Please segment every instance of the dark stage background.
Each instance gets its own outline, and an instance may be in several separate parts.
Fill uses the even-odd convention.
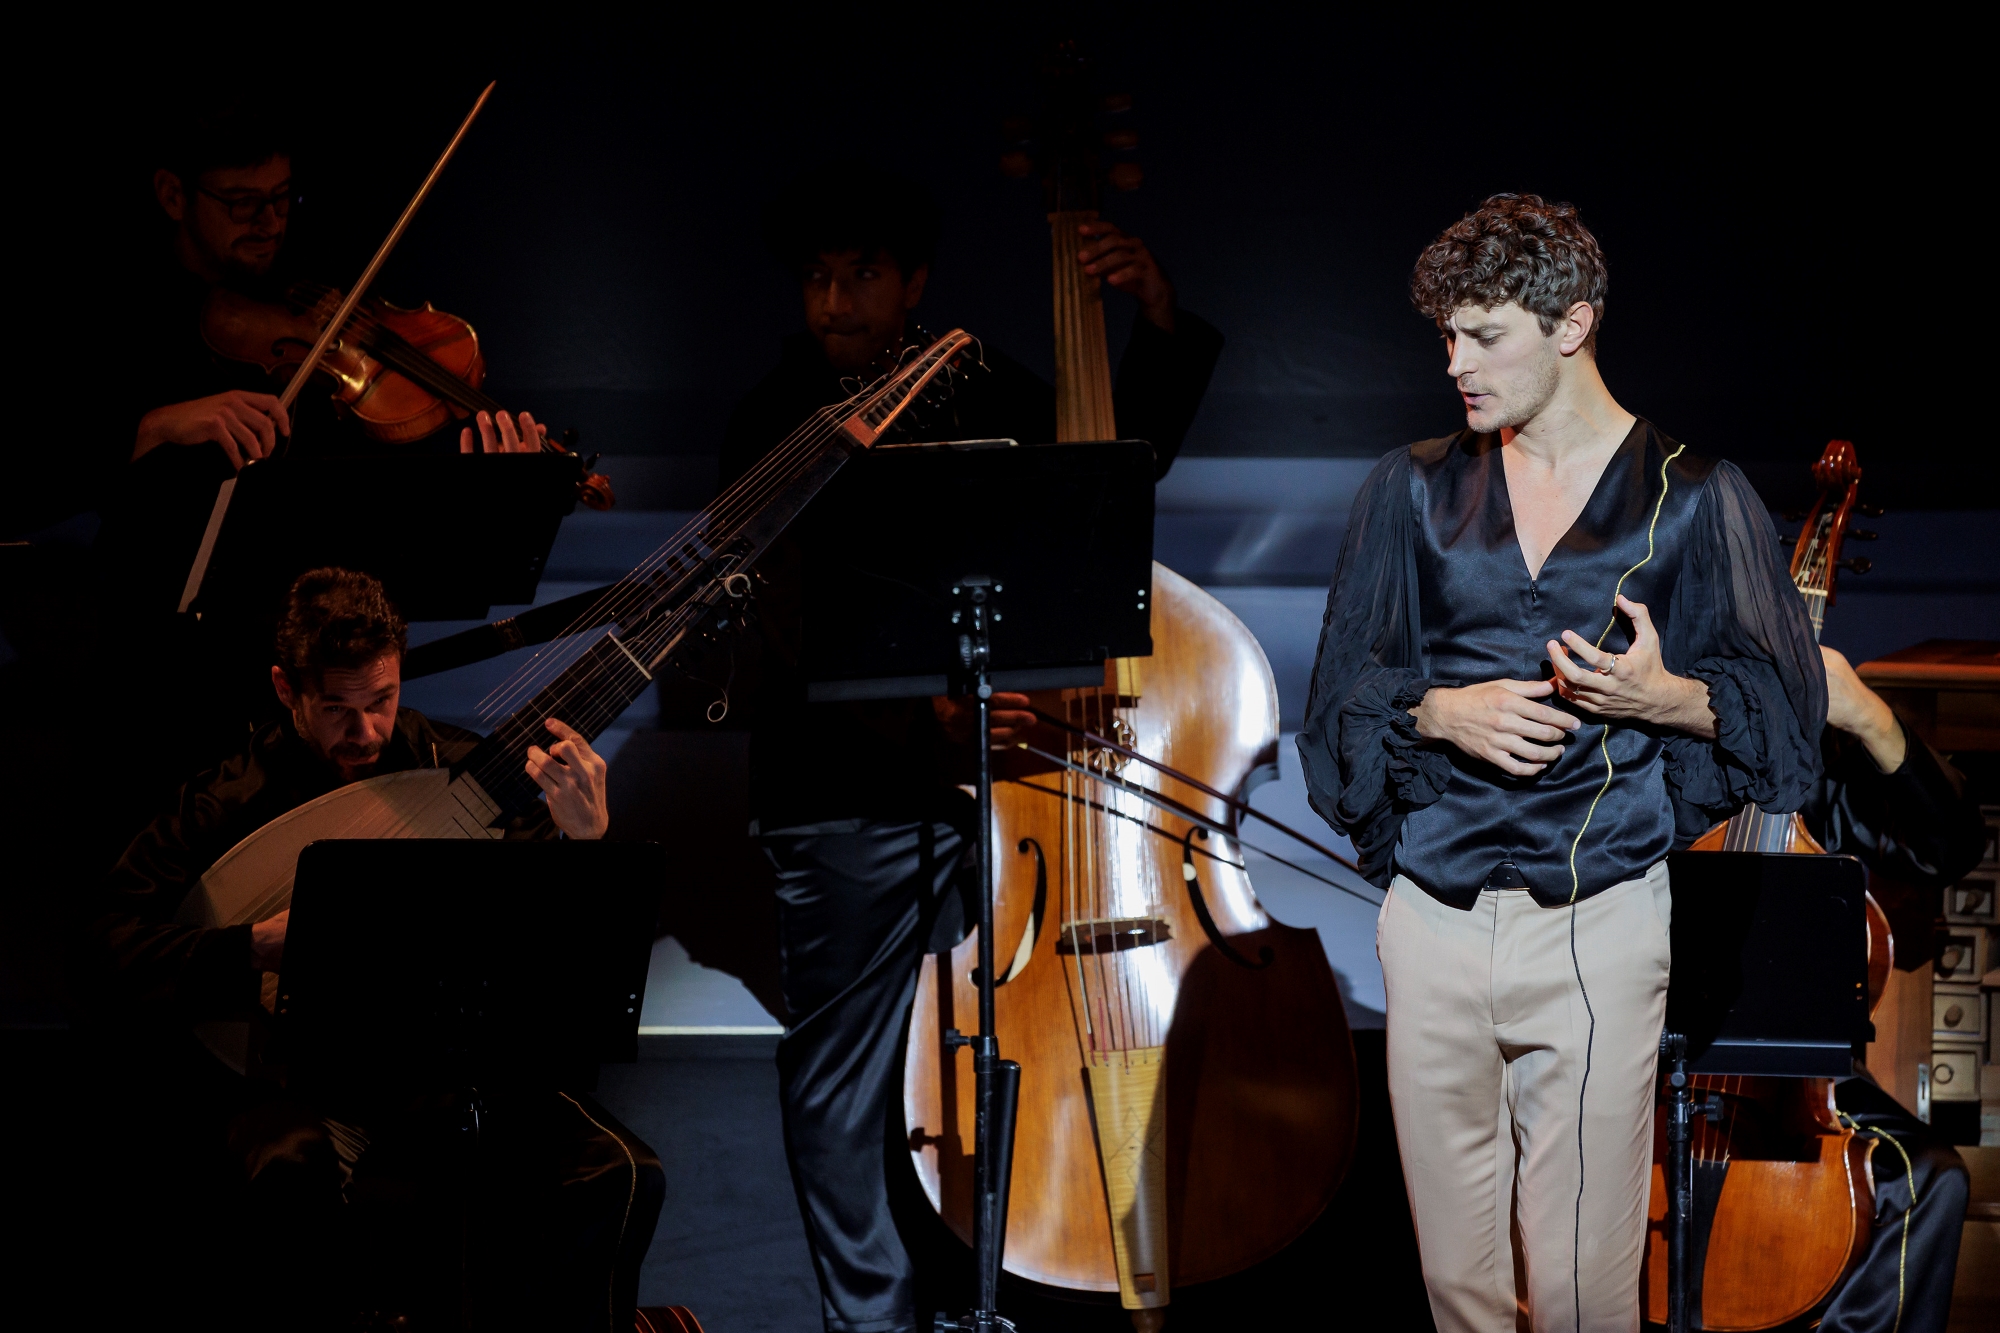
[[[160,238],[145,184],[148,138],[192,88],[284,87],[308,132],[297,164],[307,200],[293,227],[302,271],[348,283],[486,79],[501,80],[493,103],[377,287],[386,297],[463,313],[480,329],[497,395],[569,426],[604,453],[683,459],[647,472],[657,508],[697,503],[728,407],[773,361],[777,337],[797,326],[796,297],[759,248],[757,207],[800,167],[845,158],[897,166],[934,187],[948,227],[922,319],[964,326],[1047,372],[1047,237],[1036,186],[998,173],[1001,117],[1033,109],[1035,54],[1057,30],[1079,35],[1109,90],[1132,93],[1145,185],[1108,209],[1167,262],[1185,301],[1230,337],[1189,455],[1370,456],[1458,424],[1436,332],[1407,305],[1409,265],[1427,239],[1492,190],[1525,190],[1576,202],[1607,248],[1612,277],[1602,363],[1619,399],[1696,448],[1738,460],[1778,503],[1806,496],[1805,465],[1832,435],[1856,440],[1874,500],[1900,509],[2000,507],[1976,347],[1958,328],[1981,233],[1973,169],[1947,156],[1972,101],[1953,74],[1951,32],[1756,31],[1740,25],[1568,33],[1440,20],[1393,30],[1254,5],[1196,15],[1136,6],[1020,7],[972,12],[830,10],[608,25],[580,16],[413,45],[418,60],[391,59],[290,40],[203,57],[166,40],[146,58],[45,71],[18,93],[39,189],[70,207],[23,267],[56,324],[89,329],[22,348],[27,364],[79,406],[118,364],[115,316],[122,257]],[[61,413],[63,449],[17,439],[29,467],[67,480],[12,496],[16,532],[88,501],[71,465],[121,449],[80,409]],[[1116,299],[1112,335],[1121,343],[1132,313]]]

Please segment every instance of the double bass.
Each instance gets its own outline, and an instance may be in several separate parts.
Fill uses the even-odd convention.
[[[1000,1046],[1022,1069],[1004,1262],[1007,1271],[1047,1286],[1117,1294],[1139,1329],[1161,1327],[1172,1287],[1220,1278],[1279,1252],[1320,1214],[1340,1184],[1353,1152],[1357,1122],[1354,1054],[1337,985],[1316,932],[1278,923],[1258,904],[1236,835],[1243,796],[1276,773],[1279,713],[1274,677],[1257,641],[1225,605],[1157,562],[1149,592],[1152,656],[1108,661],[1102,685],[1032,694],[1044,722],[1029,745],[997,761],[992,827],[996,897],[997,1029]],[[1096,217],[1099,180],[1136,182],[1136,172],[1102,171],[1097,146],[1128,147],[1134,136],[1118,127],[1100,135],[1081,60],[1066,47],[1045,68],[1050,104],[1041,129],[1053,254],[1058,441],[1117,439],[1099,281],[1080,268],[1078,224]],[[905,1113],[913,1164],[933,1206],[963,1239],[972,1235],[974,1072],[946,1036],[976,1010],[977,936],[923,963],[906,1046]]]
[[[1691,1325],[1709,1330],[1752,1330],[1776,1327],[1822,1309],[1865,1250],[1874,1216],[1871,1141],[1840,1120],[1830,1079],[1696,1075],[1692,1081],[1698,1109],[1691,1141],[1695,1205],[1690,1287]],[[1795,543],[1790,569],[1817,640],[1842,567],[1865,573],[1866,558],[1841,559],[1846,537],[1872,538],[1874,534],[1850,530],[1861,474],[1852,443],[1834,439],[1812,470],[1820,492]],[[1750,805],[1695,841],[1690,850],[1824,854],[1797,814],[1770,814]],[[1644,1280],[1648,1318],[1664,1323],[1667,1317],[1666,1110],[1657,1113]],[[1883,994],[1894,952],[1888,919],[1871,895],[1866,901],[1868,982],[1871,1009]]]

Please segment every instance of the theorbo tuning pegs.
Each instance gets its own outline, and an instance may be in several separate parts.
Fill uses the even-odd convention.
[[[1137,163],[1129,162],[1122,162],[1113,166],[1107,174],[1107,179],[1112,186],[1119,190],[1128,192],[1138,189],[1143,180],[1143,171]]]
[[[1031,119],[1025,116],[1010,116],[1001,121],[1001,130],[1003,137],[1007,142],[1019,144],[1027,142],[1032,136],[1034,127]]]
[[[1867,574],[1872,567],[1872,560],[1866,557],[1849,557],[1838,562],[1840,568],[1847,570],[1857,575]]]
[[[1102,108],[1106,113],[1118,114],[1130,111],[1133,104],[1133,99],[1129,93],[1106,94],[1102,99]]]
[[[1847,538],[1854,540],[1867,541],[1879,540],[1879,533],[1874,531],[1855,528],[1850,528],[1846,534]]]
[[[1025,178],[1033,172],[1033,161],[1029,154],[1019,149],[1015,149],[1002,154],[999,160],[999,166],[1003,175],[1015,179]]]
[[[1104,133],[1103,141],[1107,147],[1117,150],[1129,150],[1137,147],[1139,140],[1138,132],[1128,129],[1120,129]]]
[[[1865,516],[1873,518],[1883,516],[1886,512],[1882,506],[1863,503],[1857,503],[1856,508],[1858,512]]]

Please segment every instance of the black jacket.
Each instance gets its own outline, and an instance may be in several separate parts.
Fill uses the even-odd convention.
[[[261,974],[251,966],[251,926],[201,928],[175,923],[175,913],[205,871],[237,843],[274,819],[342,785],[337,770],[300,739],[288,720],[259,730],[245,750],[184,783],[172,805],[135,836],[104,885],[90,931],[100,947],[98,962],[108,970],[99,999],[114,1007],[135,1007],[156,1017],[185,1021],[239,1014],[257,1003]],[[376,773],[449,766],[479,743],[476,735],[402,708]],[[508,838],[552,838],[558,834],[545,806],[510,825]]]

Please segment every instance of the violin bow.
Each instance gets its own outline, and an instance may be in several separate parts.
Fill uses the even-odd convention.
[[[280,396],[280,406],[288,412],[330,346],[340,333],[423,204],[497,85],[497,79],[486,86],[372,258],[321,333]]]
[[[497,79],[486,86],[457,131],[361,275],[324,329],[279,397],[279,404],[288,414],[307,381],[344,326],[431,191],[497,84]],[[199,548],[182,591],[178,609],[182,614],[190,610],[201,590],[212,553],[230,503],[237,478],[232,477],[222,481]],[[272,453],[281,457],[289,446],[289,436]]]

